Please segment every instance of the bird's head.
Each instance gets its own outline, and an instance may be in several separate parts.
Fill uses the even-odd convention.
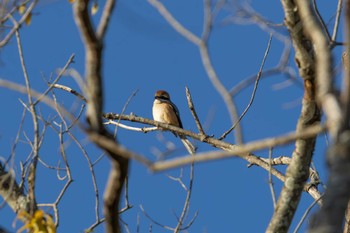
[[[168,94],[169,93],[163,90],[158,90],[155,94],[155,99],[162,100],[170,100],[170,95]]]

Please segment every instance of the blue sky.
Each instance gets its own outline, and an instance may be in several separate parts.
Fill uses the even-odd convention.
[[[105,112],[120,113],[130,95],[138,90],[128,105],[125,112],[152,119],[151,111],[155,90],[167,89],[180,110],[184,128],[197,132],[196,126],[187,105],[184,86],[189,86],[200,120],[206,127],[206,132],[218,137],[231,125],[230,118],[221,97],[212,85],[202,65],[198,49],[192,44],[174,31],[152,6],[144,0],[118,1],[105,42],[103,75],[105,91]],[[188,232],[264,232],[274,211],[268,184],[268,172],[258,167],[247,168],[247,162],[236,158],[195,165],[195,177],[189,219],[199,210],[199,215]],[[27,67],[33,89],[43,92],[47,86],[44,80],[56,75],[58,69],[63,67],[71,55],[75,54],[74,64],[69,66],[84,75],[84,49],[73,19],[71,3],[61,0],[53,1],[40,1],[34,12],[31,25],[22,27],[20,32]],[[270,35],[254,24],[221,24],[222,20],[233,14],[232,7],[228,7],[218,15],[209,45],[214,66],[223,84],[230,89],[242,80],[258,72]],[[138,215],[140,218],[140,232],[147,232],[151,223],[141,211],[140,204],[157,222],[174,227],[176,223],[175,213],[180,215],[186,194],[179,184],[168,178],[168,175],[180,176],[180,169],[153,174],[137,162],[132,162],[130,167],[129,194],[130,203],[133,207],[121,216],[132,232],[136,232]],[[245,142],[279,135],[294,130],[301,109],[302,88],[280,74],[261,79],[254,103],[242,121]],[[65,136],[64,141],[74,181],[67,190],[59,205],[60,221],[58,232],[81,232],[95,222],[95,201],[90,172],[85,158],[71,138]],[[0,115],[0,156],[7,159],[11,152],[11,146],[15,139],[23,110],[20,100],[27,102],[27,96],[1,88],[0,103],[7,111]],[[155,159],[154,150],[165,151],[164,143],[157,139],[161,135],[181,149],[169,157],[182,156],[186,154],[181,142],[170,133],[151,132],[146,134],[118,129],[118,141],[126,147],[151,159]],[[196,35],[201,36],[203,22],[203,1],[165,1],[163,2],[178,20]],[[14,38],[0,52],[0,78],[23,84],[24,80],[19,60],[16,42]],[[56,199],[65,182],[57,179],[56,172],[38,164],[37,199],[39,203],[50,203]],[[51,165],[56,165],[60,159],[57,133],[48,127],[40,155],[41,159]],[[16,151],[14,168],[16,172],[20,171],[19,161],[24,161],[31,151],[25,137],[34,138],[31,118],[28,113],[20,137],[20,142]],[[279,24],[283,22],[283,13],[280,3],[275,1],[251,1],[252,7],[270,21]],[[101,200],[110,167],[108,158],[104,157],[95,167],[95,171]],[[315,164],[318,169],[324,182],[326,175],[324,158],[326,145],[325,137],[320,135],[314,157]],[[57,100],[73,113],[78,111],[82,103],[70,94],[56,89]],[[265,70],[278,64],[284,44],[273,37],[270,53],[265,64]],[[336,2],[318,1],[321,12],[329,26],[333,27]],[[96,160],[102,153],[77,129],[72,129],[74,134],[86,148],[92,161]],[[0,225],[13,230],[12,226],[15,216],[6,205],[0,211]],[[239,112],[243,111],[248,103],[253,87],[250,86],[235,97]],[[305,192],[291,229],[295,227],[305,210],[314,201]],[[293,144],[275,149],[272,156],[290,156],[293,150]],[[78,86],[71,77],[64,77],[58,82],[78,90]],[[56,113],[42,104],[40,110],[44,117],[54,117]],[[214,150],[211,146],[198,142],[198,152]],[[340,48],[335,48],[335,62],[339,65]],[[184,181],[188,184],[189,168],[183,169]],[[283,184],[274,178],[277,195]],[[256,155],[268,158],[268,151],[257,151]],[[161,228],[153,226],[153,232],[167,232]],[[276,28],[279,33],[287,35],[285,28]],[[234,143],[233,135],[229,135],[225,140]],[[105,226],[101,225],[94,232],[103,232]],[[290,64],[296,71],[292,53]],[[140,125],[125,121],[127,125]],[[50,213],[50,208],[43,208]],[[17,228],[22,224],[17,221]]]

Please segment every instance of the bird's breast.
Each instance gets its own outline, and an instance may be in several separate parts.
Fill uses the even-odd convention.
[[[152,109],[153,117],[154,120],[170,124],[179,127],[179,121],[176,114],[175,113],[173,108],[169,104],[165,103],[157,103],[155,102]]]

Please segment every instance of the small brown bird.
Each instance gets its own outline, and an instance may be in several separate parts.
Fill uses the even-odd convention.
[[[158,90],[155,94],[155,99],[153,105],[152,111],[154,120],[157,121],[165,123],[182,128],[183,128],[183,126],[180,118],[180,114],[177,107],[176,106],[170,99],[169,93],[163,90]],[[180,138],[186,148],[190,154],[194,154],[196,149],[192,144],[186,137],[187,136],[179,135]],[[176,137],[178,135],[174,133]]]

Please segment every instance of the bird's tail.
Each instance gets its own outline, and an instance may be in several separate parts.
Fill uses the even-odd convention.
[[[181,140],[184,145],[189,153],[192,155],[193,154],[195,154],[196,148],[186,137],[181,137]]]

